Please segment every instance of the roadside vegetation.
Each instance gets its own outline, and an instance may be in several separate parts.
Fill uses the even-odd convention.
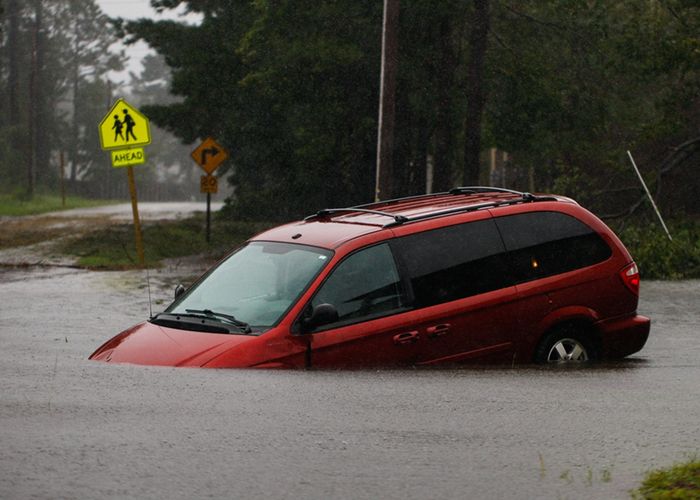
[[[35,215],[55,211],[76,208],[98,206],[111,204],[116,202],[108,200],[89,199],[73,196],[67,196],[65,202],[65,207],[61,196],[53,195],[34,195],[30,201],[26,196],[13,194],[0,194],[0,216],[12,216]]]
[[[205,224],[202,215],[191,218],[154,224],[148,224],[143,227],[144,252],[147,266],[156,267],[160,265],[162,260],[199,255],[214,262],[247,239],[267,228],[271,224],[260,222],[239,222],[227,220],[221,217],[213,217],[210,242],[206,243]],[[65,242],[59,249],[64,253],[79,257],[77,264],[82,267],[98,269],[122,269],[138,267],[138,259],[136,255],[133,224],[120,224],[91,232]]]
[[[700,498],[700,460],[696,459],[692,459],[686,462],[678,464],[669,468],[652,471],[647,475],[639,489],[632,492],[632,497],[636,499],[653,500],[666,500],[664,499],[685,500],[696,499]]]
[[[700,222],[693,221],[669,222],[673,241],[669,241],[662,229],[652,222],[646,224],[637,222],[615,230],[637,262],[643,279],[700,279]],[[203,217],[199,216],[177,221],[165,222],[145,226],[143,232],[146,261],[149,266],[158,266],[163,259],[200,255],[216,260],[242,242],[276,223],[268,222],[234,221],[222,215],[213,218],[210,244],[205,241],[205,227]],[[135,267],[137,263],[133,225],[129,223],[113,226],[86,234],[66,242],[60,249],[63,253],[79,256],[78,265],[90,268],[113,269]]]
[[[700,221],[691,220],[666,221],[673,240],[669,240],[658,221],[637,221],[622,228],[611,225],[632,255],[639,267],[642,279],[700,279]]]

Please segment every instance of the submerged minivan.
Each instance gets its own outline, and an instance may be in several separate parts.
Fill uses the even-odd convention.
[[[562,196],[538,195],[491,187],[461,187],[445,193],[423,195],[345,208],[322,210],[304,220],[276,227],[252,238],[202,276],[188,291],[179,286],[175,300],[166,310],[112,338],[91,355],[89,359],[113,363],[216,368],[337,368],[444,365],[468,363],[565,363],[625,357],[640,350],[647,340],[651,320],[637,314],[640,279],[636,264],[617,236],[600,220],[571,199]]]

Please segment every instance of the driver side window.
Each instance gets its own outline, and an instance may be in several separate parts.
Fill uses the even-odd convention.
[[[385,243],[361,250],[351,255],[339,264],[312,300],[312,307],[325,303],[333,305],[337,309],[339,320],[331,326],[354,323],[386,315],[403,307],[404,303],[399,275],[389,246]]]

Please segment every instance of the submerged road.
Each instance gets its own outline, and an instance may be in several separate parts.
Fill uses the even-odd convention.
[[[427,498],[532,499],[589,499],[626,498],[648,469],[671,464],[700,451],[700,352],[699,325],[700,281],[643,282],[640,312],[653,318],[652,333],[646,348],[633,358],[618,363],[578,369],[512,368],[330,372],[180,369],[109,365],[87,361],[87,356],[113,334],[147,317],[148,301],[144,273],[0,268],[0,498],[285,498],[422,499]],[[154,309],[163,309],[182,268],[151,272]]]

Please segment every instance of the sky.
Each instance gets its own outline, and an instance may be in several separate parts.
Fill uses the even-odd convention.
[[[198,16],[193,14],[185,15],[182,8],[175,11],[167,11],[162,14],[158,14],[150,5],[150,0],[96,0],[96,2],[104,13],[110,17],[120,17],[131,20],[142,18],[183,20],[189,23],[194,23],[198,22]],[[125,71],[111,74],[112,80],[126,82],[129,76],[129,72],[139,74],[142,69],[141,59],[149,53],[153,52],[146,43],[140,41],[135,44],[128,46],[123,46],[129,60]]]

